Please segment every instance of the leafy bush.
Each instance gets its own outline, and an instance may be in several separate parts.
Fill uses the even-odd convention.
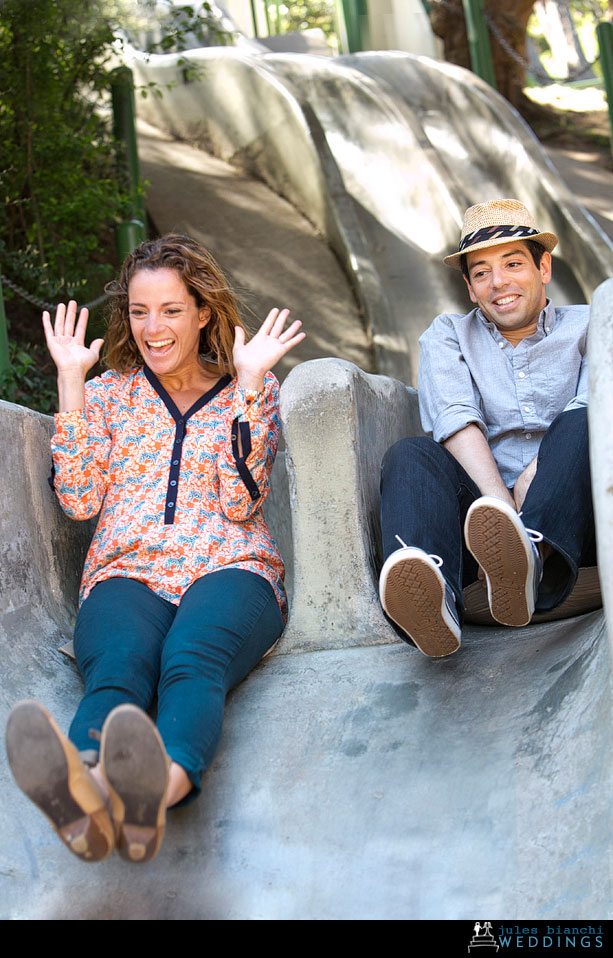
[[[321,28],[328,38],[335,35],[335,8],[334,0],[285,0],[284,4],[280,7],[282,23],[286,32],[312,28]],[[276,12],[271,4],[269,8],[271,18],[274,22]]]
[[[59,296],[95,296],[116,268],[101,251],[112,223],[129,215],[129,196],[116,165],[110,115],[107,108],[108,68],[116,26],[117,5],[103,0],[4,0],[0,20],[0,88],[5,92],[0,107],[1,181],[3,204],[0,210],[3,270],[14,280],[46,300],[54,300]]]
[[[49,360],[43,347],[36,345],[26,349],[14,343],[10,349],[11,367],[0,375],[0,399],[10,402],[28,406],[40,412],[52,415],[57,409],[56,377],[49,368]]]

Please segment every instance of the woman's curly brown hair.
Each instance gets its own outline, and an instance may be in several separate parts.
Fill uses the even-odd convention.
[[[194,298],[199,309],[206,306],[210,309],[210,320],[200,333],[199,351],[206,360],[216,364],[220,372],[236,374],[232,359],[235,326],[243,326],[235,297],[221,269],[211,254],[191,238],[180,234],[168,234],[160,238],[142,243],[129,254],[123,264],[119,279],[106,288],[113,298],[105,342],[103,360],[107,367],[123,374],[143,365],[144,361],[135,343],[130,327],[128,290],[130,281],[138,270],[172,269],[177,272]]]

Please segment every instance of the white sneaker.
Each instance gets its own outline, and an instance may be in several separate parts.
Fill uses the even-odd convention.
[[[439,657],[451,654],[459,649],[461,632],[454,595],[441,573],[442,559],[430,555],[418,548],[404,546],[389,556],[382,569],[379,581],[379,594],[384,611],[410,638],[422,653],[431,657]]]
[[[529,623],[534,612],[538,589],[542,575],[542,563],[536,543],[544,537],[539,533],[526,529],[518,513],[503,500],[489,496],[483,496],[474,502],[469,509],[465,521],[464,532],[466,545],[485,574],[488,592],[488,600],[492,616],[499,623],[510,626],[523,626]]]

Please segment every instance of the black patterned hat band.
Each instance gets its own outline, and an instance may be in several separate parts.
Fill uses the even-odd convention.
[[[482,228],[462,237],[458,251],[462,252],[468,247],[488,240],[505,239],[510,241],[530,238],[539,232],[536,228],[521,226],[502,225]]]

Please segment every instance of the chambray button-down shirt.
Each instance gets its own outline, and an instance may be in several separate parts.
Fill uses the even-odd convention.
[[[485,435],[506,486],[512,488],[518,476],[536,455],[545,431],[562,411],[587,405],[588,379],[586,347],[589,307],[585,305],[554,308],[549,300],[539,318],[536,332],[513,347],[478,308],[467,314],[440,314],[421,337],[418,387],[422,427],[440,443],[472,422],[476,423]]]

